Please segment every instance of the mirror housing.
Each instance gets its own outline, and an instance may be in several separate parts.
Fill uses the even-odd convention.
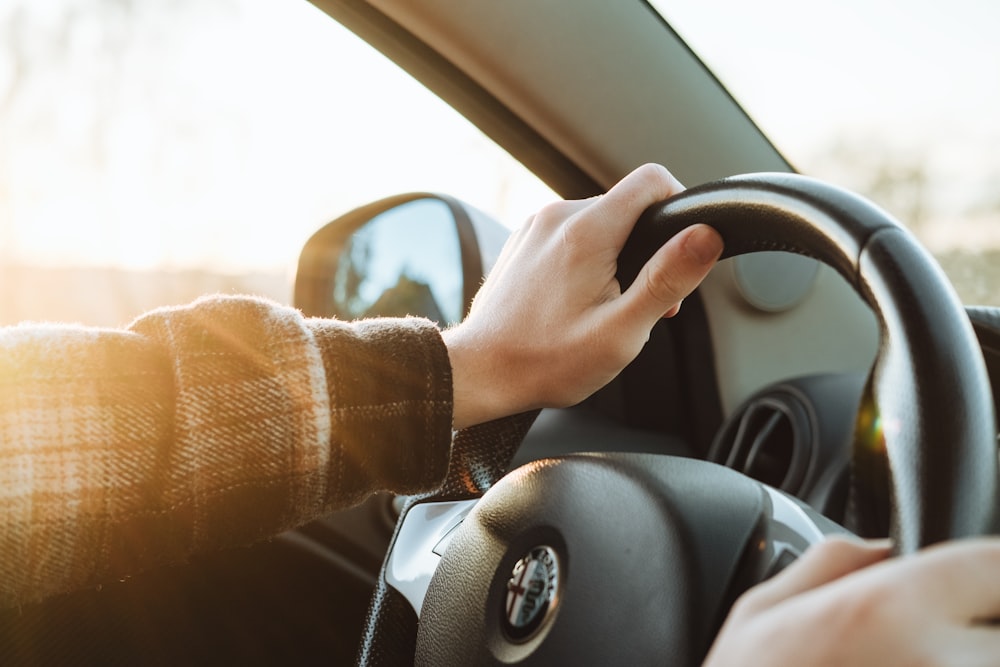
[[[447,195],[428,193],[407,193],[380,200],[355,209],[324,226],[307,241],[300,255],[294,286],[294,305],[306,315],[350,320],[368,317],[399,317],[409,315],[427,317],[443,327],[458,323],[466,314],[485,274],[492,268],[510,232],[497,221],[475,208]]]

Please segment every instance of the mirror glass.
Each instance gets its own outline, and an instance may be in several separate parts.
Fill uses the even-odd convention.
[[[346,243],[337,263],[332,289],[333,314],[342,320],[369,317],[399,317],[410,315],[426,317],[442,326],[458,323],[463,316],[463,269],[460,245],[455,220],[447,204],[435,199],[417,199],[390,209],[376,216],[353,233]]]

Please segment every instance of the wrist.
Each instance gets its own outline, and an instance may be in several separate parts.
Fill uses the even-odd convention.
[[[457,430],[510,415],[520,411],[510,392],[504,390],[504,364],[498,361],[497,351],[490,349],[477,337],[460,325],[442,332],[442,337],[447,348],[452,371],[453,401],[453,428]]]

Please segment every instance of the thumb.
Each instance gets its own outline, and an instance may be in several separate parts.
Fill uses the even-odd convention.
[[[785,600],[818,587],[886,559],[890,555],[891,544],[886,540],[861,541],[834,537],[818,544],[809,549],[804,556],[790,566],[784,572],[752,589],[747,596],[746,604],[754,611],[760,611],[772,607]]]
[[[710,226],[699,224],[686,229],[665,243],[646,264],[623,295],[624,307],[635,323],[650,328],[662,317],[671,316],[677,312],[680,302],[694,290],[707,275],[723,251],[722,237]]]

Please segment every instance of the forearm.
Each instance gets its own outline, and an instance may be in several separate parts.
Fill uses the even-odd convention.
[[[0,332],[0,604],[6,606],[95,583],[162,563],[182,561],[195,552],[254,541],[309,520],[382,488],[407,493],[432,487],[444,475],[450,443],[451,387],[445,348],[431,324],[421,321],[383,321],[355,324],[303,319],[294,311],[256,300],[215,298],[184,308],[150,313],[125,332],[28,327]]]

